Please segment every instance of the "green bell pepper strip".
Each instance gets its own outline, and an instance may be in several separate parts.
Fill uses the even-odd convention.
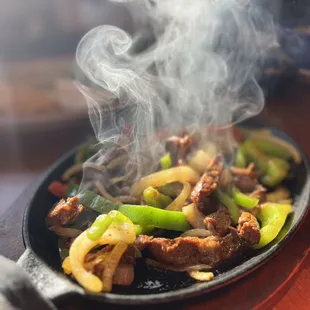
[[[247,209],[251,209],[257,206],[259,202],[259,199],[252,197],[241,192],[234,186],[232,189],[232,197],[237,204],[242,207]]]
[[[170,184],[167,184],[157,188],[157,189],[160,193],[170,197],[174,197],[178,196],[177,190],[176,189],[173,183],[168,183]]]
[[[264,185],[271,187],[273,187],[281,183],[288,173],[289,169],[289,163],[283,159],[279,158],[271,158],[267,156],[263,153],[258,150],[255,145],[251,139],[245,141],[242,147],[248,160],[253,161],[258,170],[264,174],[261,180]]]
[[[249,139],[248,139],[239,147],[242,148],[242,149],[248,161],[254,162],[254,163],[256,167],[259,171],[264,173],[265,172],[267,168],[268,156],[267,156],[263,153],[262,153],[258,150],[253,142]]]
[[[160,161],[160,165],[162,170],[168,169],[172,167],[172,162],[170,153],[166,153],[163,157],[161,157]]]
[[[111,211],[107,214],[102,214],[98,216],[92,225],[87,231],[87,235],[90,240],[94,241],[100,238],[104,233],[110,226],[114,221],[118,221],[122,223],[126,222],[132,224],[133,226],[133,224],[128,218],[118,211],[114,210],[112,211]]]
[[[148,225],[143,225],[135,224],[136,232],[137,235],[146,235],[151,233],[155,228],[154,226]]]
[[[285,223],[288,215],[292,210],[292,206],[288,204],[266,203],[261,206],[260,211],[257,216],[257,217],[261,223],[261,227],[260,231],[261,237],[259,243],[253,246],[253,248],[257,249],[261,248],[265,246],[275,239],[281,230]]]
[[[120,204],[111,201],[91,191],[87,190],[84,190],[79,193],[78,194],[81,204],[86,207],[96,211],[99,213],[106,214],[111,211],[113,210],[117,210],[119,208]]]
[[[236,153],[235,160],[235,165],[240,168],[246,168],[247,163],[246,161],[246,157],[245,155],[242,147],[239,147]]]
[[[133,223],[141,225],[150,225],[155,227],[164,229],[168,230],[181,231],[185,231],[190,229],[190,225],[187,221],[183,213],[179,211],[169,211],[156,208],[148,206],[134,205],[122,205],[119,207],[119,211],[129,218]]]
[[[149,187],[143,191],[143,198],[147,205],[158,208],[164,208],[168,206],[172,201],[172,199],[168,196],[160,193],[159,191],[152,187]]]
[[[239,209],[237,205],[233,199],[225,193],[217,189],[216,194],[217,197],[223,205],[227,208],[230,214],[232,219],[232,222],[235,226],[238,222],[239,216]]]
[[[268,187],[273,187],[281,183],[283,180],[287,175],[290,167],[288,162],[280,158],[270,158],[267,163],[267,168],[265,172],[265,173],[261,179],[261,182],[265,185],[270,186]]]
[[[102,235],[109,227],[112,223],[113,222],[113,218],[110,216],[106,214],[102,214],[98,216],[92,225],[88,230],[87,233],[88,238],[93,241],[94,241],[100,238]]]
[[[259,151],[269,155],[282,158],[288,160],[293,157],[292,156],[292,155],[288,149],[275,142],[271,140],[273,138],[252,138],[251,140]]]

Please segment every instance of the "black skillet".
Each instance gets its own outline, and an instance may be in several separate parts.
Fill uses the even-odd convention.
[[[48,211],[56,200],[47,190],[48,186],[52,181],[60,179],[63,172],[73,163],[73,159],[76,149],[63,156],[45,173],[38,183],[36,190],[26,209],[23,222],[23,237],[26,249],[18,263],[26,270],[42,293],[53,301],[57,301],[73,294],[81,294],[93,299],[116,304],[153,304],[179,300],[207,293],[233,282],[245,276],[262,265],[270,258],[277,253],[297,230],[306,216],[307,212],[310,193],[310,172],[308,162],[304,154],[292,139],[277,129],[272,129],[274,134],[297,146],[302,156],[302,164],[293,167],[296,177],[287,184],[292,192],[294,199],[294,212],[288,219],[283,230],[272,244],[260,250],[247,253],[215,271],[216,276],[212,281],[205,283],[198,283],[193,280],[183,273],[176,273],[156,270],[142,263],[137,265],[135,272],[135,281],[131,287],[113,287],[113,293],[103,294],[90,294],[86,292],[79,286],[64,276],[61,271],[61,264],[57,244],[57,237],[48,230],[45,224],[45,218]]]

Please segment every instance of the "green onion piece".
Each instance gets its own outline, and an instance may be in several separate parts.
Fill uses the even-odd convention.
[[[259,199],[252,197],[241,192],[235,187],[233,187],[232,190],[232,196],[235,202],[240,206],[247,209],[251,209],[257,206],[259,202]]]
[[[217,197],[223,205],[227,208],[231,216],[233,224],[235,225],[238,223],[239,215],[239,209],[237,205],[233,199],[225,193],[217,189],[216,194]]]
[[[180,231],[184,231],[189,230],[190,226],[185,217],[183,213],[178,211],[169,211],[156,208],[148,206],[134,205],[123,205],[119,207],[119,211],[129,218],[133,223],[141,225],[150,225],[155,227],[164,229],[169,230]]]
[[[172,201],[172,199],[168,196],[160,193],[159,191],[152,187],[149,187],[143,191],[143,196],[146,203],[148,205],[158,208],[164,208],[168,206]]]
[[[163,157],[161,157],[160,161],[161,169],[163,170],[168,169],[172,167],[172,162],[171,158],[170,153],[166,153]]]

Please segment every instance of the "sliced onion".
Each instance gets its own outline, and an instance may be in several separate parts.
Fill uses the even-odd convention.
[[[177,198],[170,203],[167,207],[166,209],[172,211],[181,211],[182,208],[184,203],[188,198],[190,196],[191,190],[191,185],[187,182],[186,182],[182,185],[184,185],[183,189]]]
[[[62,264],[62,268],[63,268],[65,274],[70,275],[72,272],[72,270],[70,262],[70,258],[69,256],[65,258]]]
[[[206,170],[211,159],[211,157],[205,152],[201,150],[198,150],[189,162],[189,166],[199,173],[204,173]]]
[[[204,219],[205,217],[197,208],[194,204],[191,204],[182,208],[182,212],[183,212],[188,222],[195,228],[205,229]]]
[[[124,175],[121,176],[112,178],[109,180],[111,184],[116,184],[120,182],[126,181],[128,178],[128,176]]]
[[[183,182],[188,182],[191,184],[196,184],[199,179],[199,174],[190,167],[188,166],[178,166],[180,167],[175,167],[157,172],[153,174],[147,176],[141,179],[134,184],[131,189],[130,195],[135,197],[141,195],[144,189],[150,186],[155,187],[159,187],[169,183],[178,182],[185,183]]]
[[[212,235],[210,231],[205,229],[193,229],[189,230],[183,233],[180,237],[208,237]]]
[[[122,241],[120,241],[120,242],[116,244],[112,251],[105,261],[104,264],[104,269],[102,277],[103,289],[104,292],[110,292],[112,289],[113,276],[121,258],[123,254],[126,250],[128,246],[128,244]]]
[[[76,164],[67,169],[62,176],[62,179],[65,181],[69,181],[70,178],[74,175],[78,173],[83,171],[83,163],[80,163]]]
[[[106,167],[110,170],[112,170],[121,165],[126,161],[128,160],[128,154],[124,154],[122,155],[121,155],[113,159],[108,163]]]
[[[49,229],[59,236],[66,237],[75,237],[79,236],[82,232],[81,230],[70,228],[66,228],[59,226],[50,226]]]
[[[194,271],[188,271],[189,275],[196,280],[204,282],[212,280],[214,278],[214,274],[211,272]]]
[[[71,269],[72,273],[75,278],[80,284],[82,286],[89,291],[98,293],[102,291],[103,285],[101,279],[85,269],[84,264],[85,257],[90,250],[94,247],[99,244],[99,240],[95,241],[91,241],[87,236],[87,230],[75,239],[70,248],[69,253]]]
[[[210,270],[211,268],[210,266],[205,264],[189,265],[184,265],[178,266],[176,265],[172,265],[161,263],[157,261],[147,258],[145,262],[148,264],[153,266],[159,269],[168,270],[176,272],[196,271],[199,270]]]
[[[102,291],[104,287],[101,279],[85,269],[84,262],[86,256],[91,249],[98,245],[117,244],[121,242],[128,244],[133,244],[136,238],[135,227],[134,225],[127,222],[125,223],[113,222],[107,230],[100,239],[94,241],[90,240],[87,236],[87,230],[85,231],[76,238],[72,244],[69,251],[70,263],[72,271],[73,276],[79,283],[82,286],[89,291],[98,293]]]
[[[106,167],[104,166],[98,165],[94,163],[88,162],[84,162],[86,163],[79,163],[72,166],[68,169],[66,170],[62,176],[62,179],[65,181],[69,181],[71,177],[78,173],[83,171],[84,168],[91,168],[98,171],[102,173],[106,171]]]
[[[110,195],[105,188],[101,183],[97,181],[97,182],[94,183],[100,194],[101,195],[107,199],[116,203],[120,204],[121,202],[117,199]]]

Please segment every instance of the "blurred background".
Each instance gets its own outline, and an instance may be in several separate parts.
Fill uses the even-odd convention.
[[[74,63],[74,53],[79,40],[89,30],[98,25],[105,24],[113,24],[130,32],[145,25],[139,17],[139,12],[135,11],[133,18],[121,4],[113,4],[105,0],[0,0],[0,141],[1,145],[0,160],[0,191],[1,199],[0,216],[24,189],[28,185],[44,170],[63,153],[92,135],[92,129],[88,120],[87,107],[83,98],[73,84],[73,79],[80,74]],[[296,81],[308,86],[310,67],[310,9],[309,0],[272,0],[265,4],[274,16],[277,24],[281,48],[273,51],[265,65],[260,83],[264,89],[267,98],[276,98],[285,96],[285,91]],[[280,124],[281,120],[275,116],[274,120]],[[267,101],[266,110],[271,103]]]

